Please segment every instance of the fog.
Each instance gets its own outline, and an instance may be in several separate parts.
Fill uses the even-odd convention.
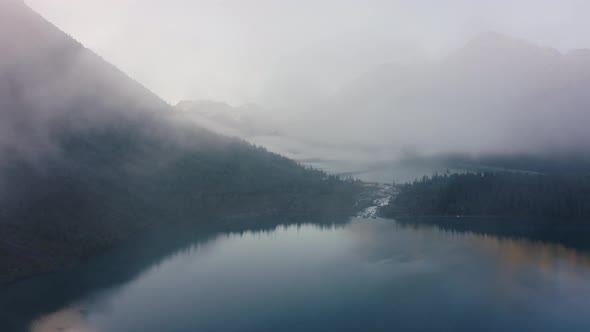
[[[130,84],[126,76],[116,68],[103,61],[96,55],[54,29],[42,19],[14,0],[10,0],[2,5],[0,16],[0,43],[3,47],[3,55],[0,59],[0,161],[6,157],[18,156],[31,160],[37,159],[56,152],[54,144],[64,130],[83,130],[113,120],[114,116],[131,115],[130,111],[139,109],[149,112],[168,106],[155,96],[145,92],[143,88]]]
[[[182,99],[214,99],[236,104],[254,102],[264,104],[272,102],[283,106],[297,104],[300,98],[317,98],[338,88],[349,80],[378,64],[421,57],[436,57],[448,53],[479,33],[492,30],[564,51],[590,46],[588,14],[590,6],[586,1],[572,0],[471,1],[459,0],[436,1],[428,0],[412,1],[390,0],[346,1],[335,0],[303,1],[233,0],[225,1],[203,0],[140,1],[128,0],[25,0],[30,6],[61,28],[173,104]]]
[[[508,1],[480,2],[457,0],[443,1],[263,1],[232,1],[26,0],[28,5],[54,24],[172,105],[184,100],[206,100],[193,107],[186,107],[175,115],[183,122],[196,124],[224,134],[241,137],[293,158],[338,171],[351,172],[410,157],[460,153],[475,156],[491,154],[544,154],[558,152],[586,153],[590,141],[585,125],[590,119],[585,91],[590,87],[590,53],[577,50],[590,47],[589,3],[582,1]],[[203,105],[212,105],[211,100],[222,106],[218,111],[237,121],[203,115]],[[70,91],[62,86],[58,89],[38,90],[59,101],[53,109],[64,109],[59,105],[72,104],[55,97]],[[104,90],[122,99],[137,87],[123,86]],[[168,108],[155,97],[131,108]],[[337,160],[355,164],[342,168],[329,164]],[[64,81],[81,83],[76,70],[69,68],[74,77]],[[108,105],[120,103],[101,100]]]

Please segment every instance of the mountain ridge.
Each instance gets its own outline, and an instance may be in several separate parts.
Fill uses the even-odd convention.
[[[276,216],[278,220],[314,215],[343,216],[355,211],[355,198],[360,186],[353,180],[345,181],[321,171],[310,168],[242,140],[217,134],[187,119],[150,91],[46,21],[23,4],[0,2],[0,45],[11,45],[10,50],[0,60],[0,201],[0,283],[72,265],[146,229],[185,223],[190,224],[209,223],[212,227],[230,217],[247,216]]]
[[[400,150],[409,149],[419,154],[462,153],[535,153],[541,150],[578,149],[585,151],[590,148],[585,142],[590,141],[581,123],[590,120],[584,106],[590,102],[585,92],[590,86],[590,52],[582,50],[563,53],[520,40],[497,34],[489,34],[475,39],[441,59],[403,64],[393,63],[375,67],[348,84],[334,97],[329,105],[321,105],[327,111],[323,116],[327,119],[340,116],[342,128],[338,138],[346,139],[345,132],[364,132],[356,128],[370,128],[371,137],[353,137],[378,142],[391,142],[392,148]],[[472,137],[481,138],[475,142]]]

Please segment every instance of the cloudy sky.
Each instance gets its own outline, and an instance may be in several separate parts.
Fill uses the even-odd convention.
[[[478,33],[493,30],[563,50],[590,47],[590,2],[583,0],[502,0],[489,1],[459,0],[163,0],[25,0],[29,5],[59,27],[150,88],[171,103],[187,98],[196,99],[207,98],[227,101],[234,104],[253,102],[271,105],[282,100],[311,99],[330,93],[343,83],[375,65],[391,61],[404,61],[416,57],[436,57],[458,47]]]

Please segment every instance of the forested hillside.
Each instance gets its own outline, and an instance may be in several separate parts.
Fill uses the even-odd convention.
[[[346,215],[353,212],[356,192],[361,188],[355,181],[344,181],[320,171],[307,168],[293,161],[242,141],[218,135],[184,121],[165,102],[87,49],[58,30],[18,0],[0,2],[0,43],[3,47],[0,71],[0,282],[76,262],[83,256],[102,250],[119,240],[149,227],[162,227],[171,223],[215,223],[222,217],[256,215],[306,216],[315,214]]]
[[[401,186],[399,192],[382,211],[383,215],[391,217],[414,216],[522,216],[553,220],[561,222],[590,220],[590,176],[581,174],[569,175],[550,174],[552,175],[505,172],[492,173],[480,173],[449,174],[426,177]]]

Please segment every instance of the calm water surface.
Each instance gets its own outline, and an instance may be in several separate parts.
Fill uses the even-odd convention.
[[[315,225],[281,226],[268,230],[189,237],[187,231],[163,233],[156,237],[122,247],[75,270],[28,280],[4,290],[5,301],[17,304],[3,309],[13,312],[3,316],[10,328],[10,319],[25,318],[32,305],[39,312],[28,318],[27,328],[32,331],[140,332],[251,331],[590,331],[590,255],[559,245],[443,231],[433,227],[409,227],[387,220],[353,220],[345,225],[328,227]],[[180,237],[186,242],[171,254],[155,254],[166,241],[175,241]],[[130,253],[144,253],[141,257]]]

